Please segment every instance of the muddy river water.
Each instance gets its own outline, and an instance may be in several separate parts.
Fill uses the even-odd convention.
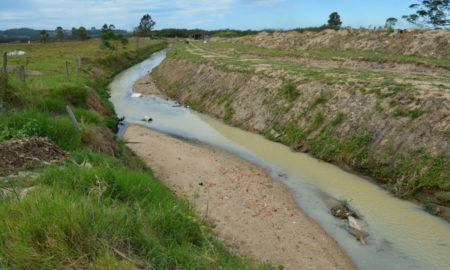
[[[397,269],[422,269],[426,270],[441,269],[450,269],[450,224],[425,212],[419,207],[409,202],[395,198],[367,180],[325,162],[320,161],[306,154],[292,152],[288,147],[270,141],[261,136],[232,127],[210,117],[180,106],[176,102],[149,95],[140,97],[132,96],[132,87],[135,82],[161,63],[168,51],[165,50],[154,54],[148,59],[119,74],[110,85],[112,101],[119,116],[125,116],[127,123],[138,123],[175,136],[216,146],[249,160],[262,167],[267,168],[275,179],[284,183],[290,190],[301,208],[325,229],[346,251],[360,269],[388,270]],[[369,235],[368,239],[369,245],[363,246],[343,229],[344,223],[329,214],[329,210],[318,195],[318,190],[336,198],[349,200],[351,205],[368,224]],[[154,120],[150,123],[140,121],[146,116]]]

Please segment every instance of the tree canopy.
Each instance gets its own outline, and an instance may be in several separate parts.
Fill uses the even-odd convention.
[[[409,15],[405,15],[401,18],[408,20],[407,21],[416,25],[422,27],[432,26],[436,28],[441,27],[450,27],[450,0],[422,0],[417,3],[409,6],[411,9],[415,10],[415,13]]]
[[[58,26],[55,31],[56,32],[56,36],[59,41],[63,41],[64,39],[64,32],[62,27],[60,26]]]
[[[139,26],[135,28],[135,33],[140,36],[149,36],[151,32],[151,31],[156,23],[153,20],[149,14],[145,14],[141,19]]]
[[[47,31],[45,30],[41,30],[39,34],[39,38],[40,42],[46,43],[48,40],[49,39],[49,35]]]
[[[116,27],[112,24],[109,25],[105,24],[102,26],[100,38],[101,37],[102,42],[101,47],[102,48],[106,49],[107,48],[111,50],[115,50],[117,47],[119,43],[124,46],[128,43],[128,39],[123,36],[124,35],[114,33],[115,28]]]
[[[385,24],[385,28],[389,28],[390,29],[394,28],[394,27],[398,21],[398,19],[393,17],[391,17],[387,19]]]
[[[82,26],[77,29],[78,28],[73,27],[71,31],[72,33],[72,37],[73,39],[84,40],[88,39],[87,31],[85,27]]]
[[[334,12],[329,15],[328,26],[333,28],[337,28],[341,27],[342,23],[340,16],[337,12]]]

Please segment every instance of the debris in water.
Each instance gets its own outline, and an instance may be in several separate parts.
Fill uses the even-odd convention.
[[[154,120],[152,118],[148,116],[143,116],[145,117],[141,119],[142,121],[147,122],[151,122]]]
[[[132,92],[131,97],[136,98],[140,98],[144,96],[140,93],[133,93]]]
[[[331,214],[336,217],[342,219],[346,219],[350,216],[352,216],[357,217],[356,213],[348,208],[346,202],[343,202],[335,206],[330,209]]]

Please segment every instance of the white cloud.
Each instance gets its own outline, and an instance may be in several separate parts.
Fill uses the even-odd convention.
[[[190,27],[215,21],[216,19],[231,14],[236,8],[245,7],[277,4],[287,0],[174,0],[170,1],[164,0],[136,0],[132,1],[122,0],[68,0],[64,1],[56,0],[28,0],[28,5],[21,5],[20,12],[16,8],[8,10],[8,6],[12,7],[14,3],[4,5],[0,11],[0,25],[5,28],[26,26],[28,27],[53,29],[58,25],[68,28],[83,25],[87,27],[95,26],[99,27],[104,23],[113,23],[119,28],[129,29],[138,24],[142,15],[149,13],[157,23],[157,28],[168,27]]]

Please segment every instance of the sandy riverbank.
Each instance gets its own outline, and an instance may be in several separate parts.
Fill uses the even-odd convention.
[[[195,206],[200,215],[207,217],[218,236],[238,253],[247,255],[260,261],[268,261],[275,265],[282,264],[287,269],[357,269],[345,253],[326,232],[300,209],[284,185],[273,180],[264,169],[220,149],[197,143],[187,142],[138,125],[132,125],[127,128],[123,138],[130,143],[129,147],[153,169],[155,174],[180,196],[186,196]]]

